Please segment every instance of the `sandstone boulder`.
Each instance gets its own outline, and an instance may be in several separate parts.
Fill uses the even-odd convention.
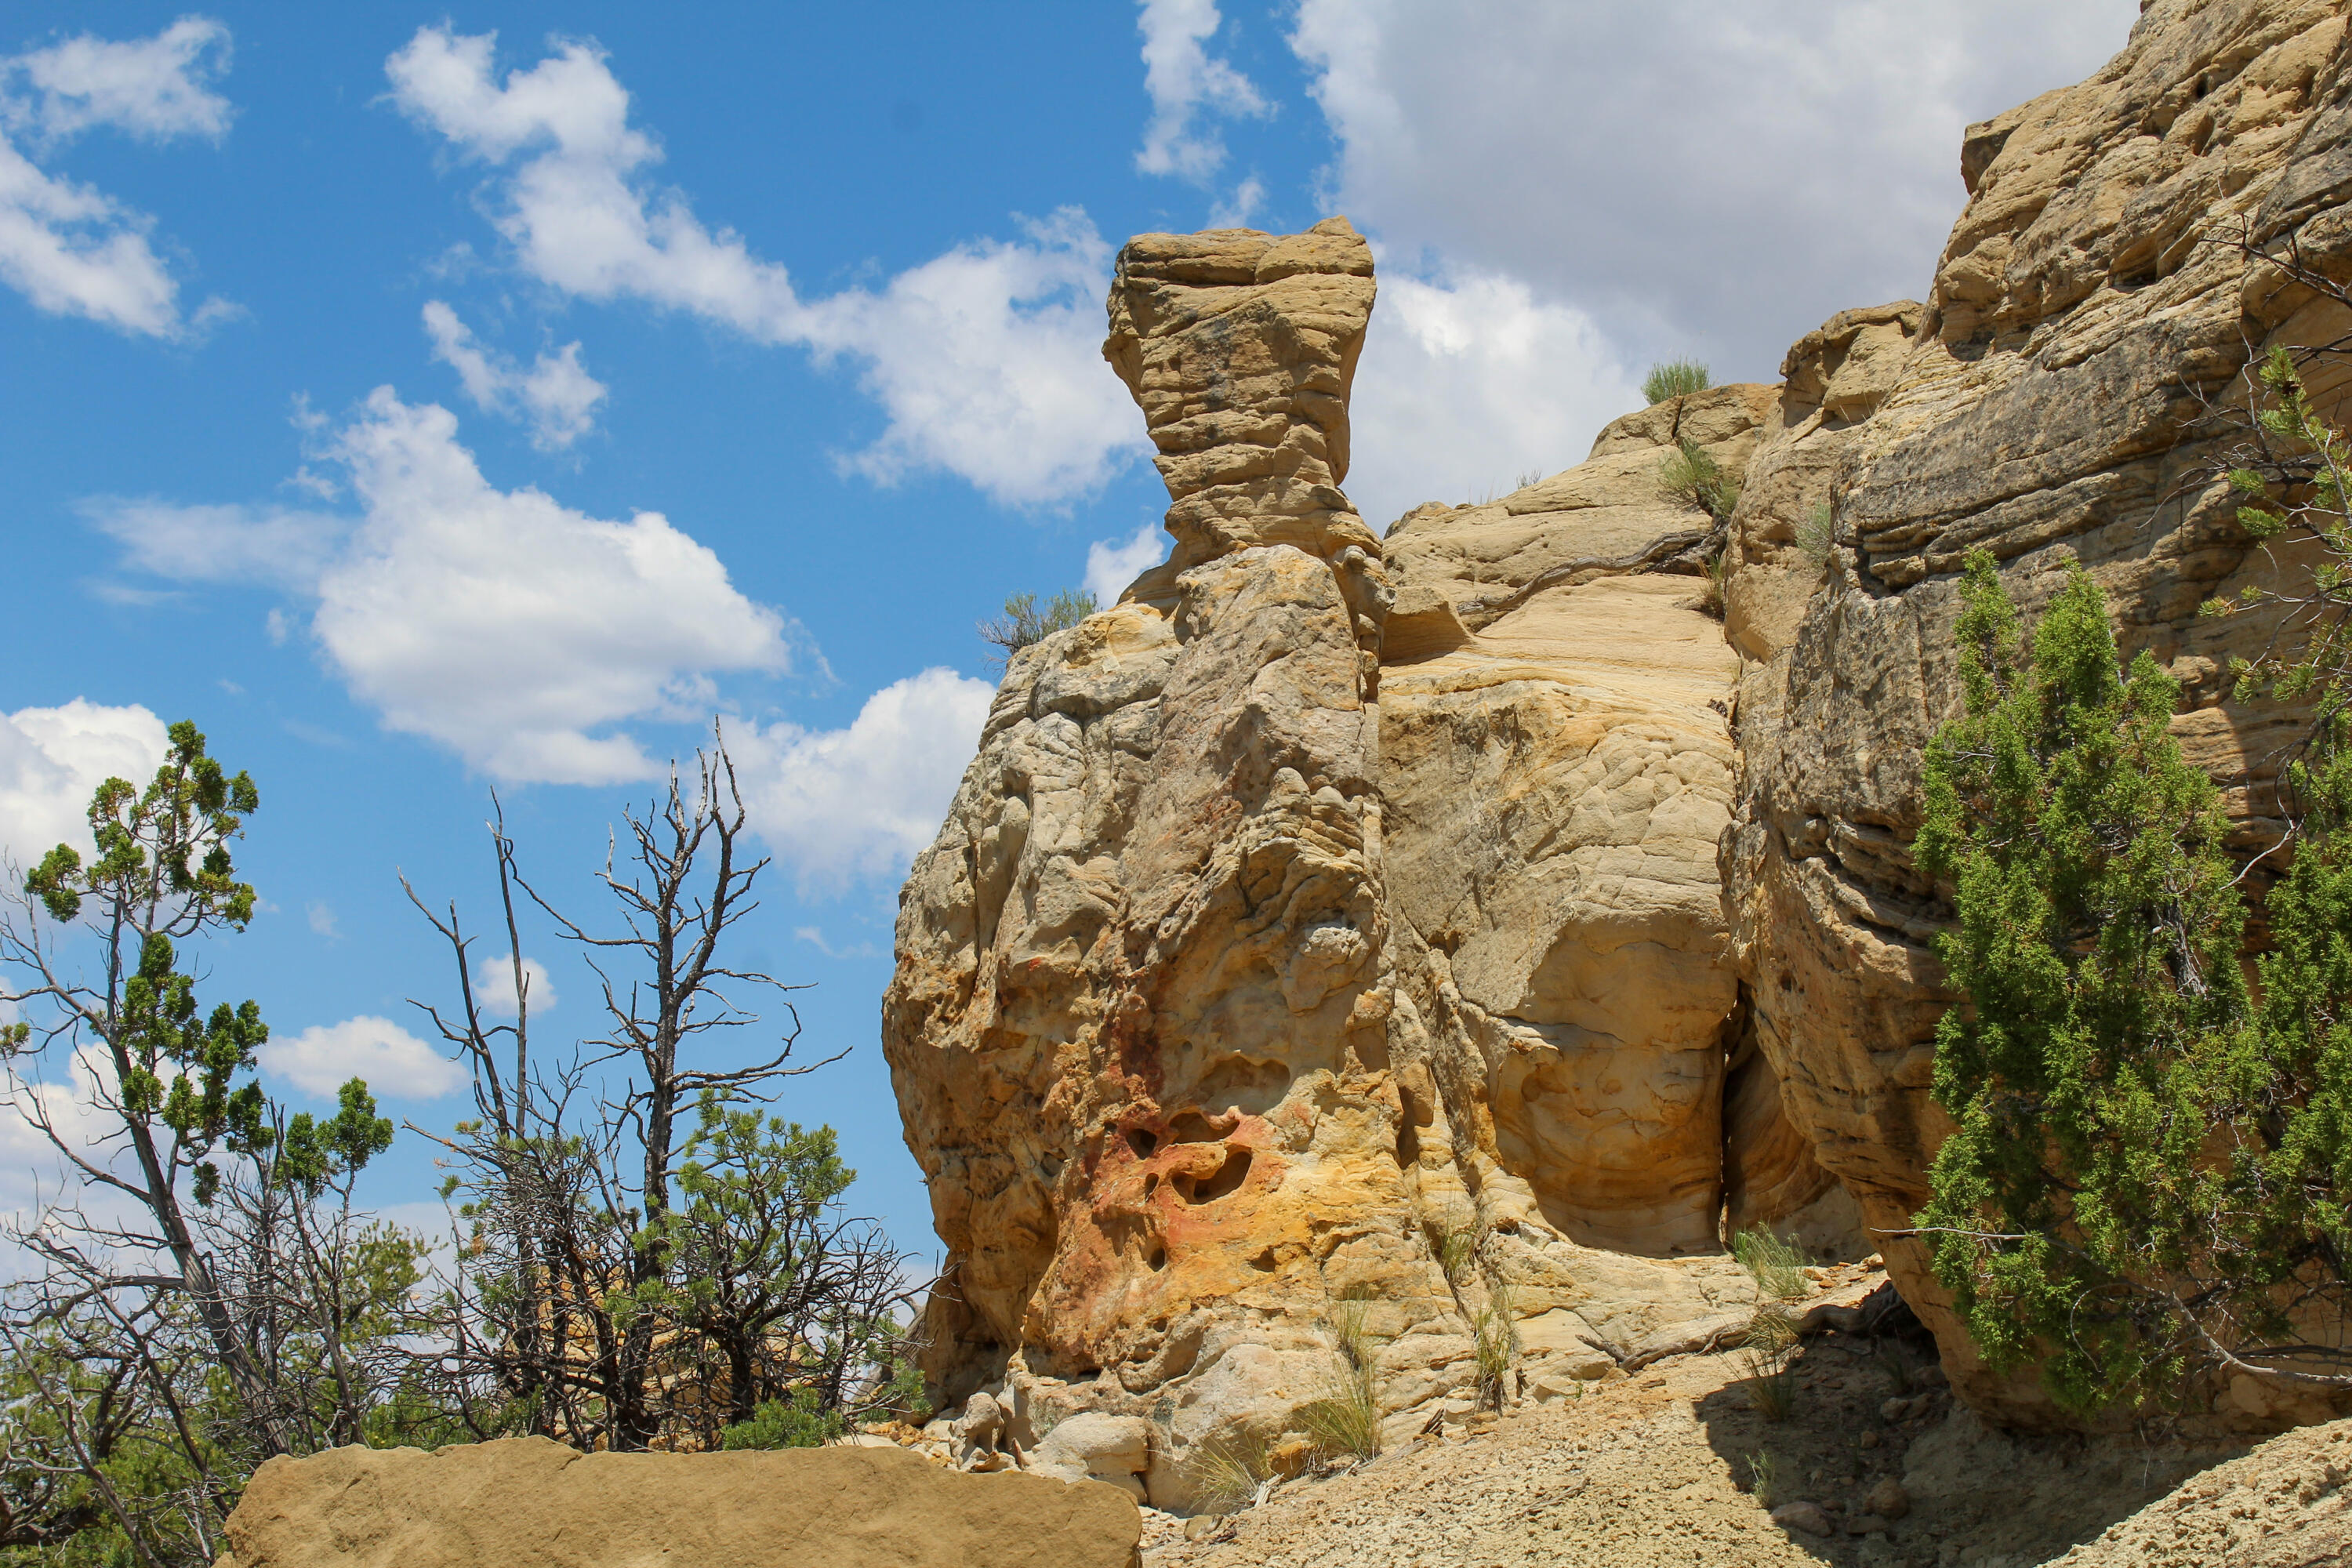
[[[652,1563],[779,1568],[821,1563],[828,1568],[1128,1568],[1135,1562],[1141,1521],[1130,1495],[1115,1487],[1019,1474],[961,1476],[896,1448],[847,1447],[698,1455],[582,1453],[543,1438],[526,1437],[432,1450],[341,1448],[304,1458],[274,1458],[256,1471],[228,1524],[228,1568],[631,1568]]]

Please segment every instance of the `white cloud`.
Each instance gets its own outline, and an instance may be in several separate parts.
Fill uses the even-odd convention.
[[[846,465],[886,484],[923,468],[951,471],[999,502],[1013,505],[1060,501],[1095,489],[1146,447],[1133,408],[1102,362],[1103,307],[1112,254],[1081,211],[1064,207],[1046,221],[1024,223],[1028,243],[975,241],[894,277],[881,291],[846,290],[810,306],[797,336],[822,358],[844,354],[864,362],[859,382],[888,415],[885,434]]]
[[[1263,182],[1254,175],[1244,180],[1228,197],[1221,199],[1213,206],[1208,226],[1213,228],[1247,227],[1267,194]]]
[[[1089,544],[1083,584],[1100,606],[1110,607],[1137,576],[1166,559],[1171,542],[1160,522],[1148,520],[1127,542],[1099,541]]]
[[[143,706],[106,707],[78,698],[59,707],[22,709],[0,718],[0,850],[26,870],[58,843],[70,843],[86,855],[93,851],[86,814],[93,793],[109,777],[124,777],[142,786],[163,762],[168,745],[164,722]]]
[[[935,837],[978,741],[993,695],[992,686],[936,667],[887,687],[868,699],[847,729],[816,732],[791,723],[736,730],[728,738],[754,829],[782,860],[795,868],[803,890],[839,890],[855,879],[895,877]]]
[[[700,721],[713,704],[712,672],[790,668],[786,619],[735,590],[719,558],[652,511],[609,522],[564,507],[537,489],[499,490],[485,479],[446,409],[405,405],[386,386],[372,394],[356,418],[326,437],[320,452],[346,475],[363,513],[320,562],[312,559],[313,637],[353,695],[378,710],[386,727],[438,742],[504,781],[602,784],[654,777],[659,769],[617,725],[636,718]],[[256,542],[289,515],[139,502],[135,510],[99,511],[100,527],[146,549],[135,564],[215,580],[242,574],[284,583],[288,574],[259,563]],[[288,624],[274,611],[273,636]]]
[[[1139,25],[1152,114],[1135,163],[1140,173],[1204,180],[1223,163],[1227,150],[1213,132],[1196,128],[1195,119],[1206,113],[1263,117],[1271,108],[1252,82],[1225,61],[1209,54],[1204,46],[1222,25],[1216,0],[1139,0]]]
[[[646,173],[662,156],[651,135],[628,124],[629,96],[593,45],[567,41],[535,67],[496,78],[492,35],[468,37],[428,26],[386,61],[395,104],[466,154],[499,171],[488,192],[495,223],[524,271],[564,293],[599,301],[628,298],[688,312],[765,342],[799,345],[823,359],[847,356],[888,418],[885,434],[848,465],[886,482],[915,468],[945,468],[1007,504],[1056,503],[1097,486],[1141,447],[1127,406],[1099,363],[1100,306],[1110,253],[1081,213],[1068,209],[1027,228],[1024,241],[961,244],[874,291],[855,289],[813,301],[799,297],[784,267],[754,256],[740,235],[704,226],[681,193],[656,188]]]
[[[218,142],[226,132],[233,109],[227,100],[210,89],[209,80],[227,70],[232,48],[228,27],[213,18],[187,16],[153,37],[116,43],[83,34],[0,62],[1,117],[10,128],[62,141],[94,126],[108,125],[156,142],[189,134]]]
[[[472,978],[473,990],[483,1009],[495,1016],[513,1017],[520,1014],[511,953],[482,957],[477,961]],[[534,1010],[543,1011],[552,1008],[559,1000],[545,966],[526,955],[521,962],[524,989]]]
[[[181,330],[174,283],[146,241],[147,218],[89,187],[44,174],[5,141],[0,139],[0,279],[25,295],[37,309],[50,314],[81,316],[128,332],[170,338]]]
[[[94,497],[78,505],[86,521],[123,546],[122,565],[173,580],[217,583],[257,581],[303,592],[312,588],[343,544],[352,526],[345,520],[318,512],[232,505],[182,506],[150,498]]]
[[[340,935],[338,917],[335,910],[324,902],[313,901],[305,906],[306,923],[313,933],[330,941],[338,940]]]
[[[1499,276],[1463,273],[1431,282],[1391,270],[1381,280],[1381,295],[1356,376],[1351,409],[1353,462],[1345,489],[1376,531],[1423,500],[1462,501],[1509,491],[1526,472],[1551,473],[1582,460],[1599,426],[1643,403],[1633,380],[1593,321],[1576,309],[1538,301],[1526,284]]]
[[[1645,359],[1696,351],[1725,379],[1772,379],[1786,345],[1838,309],[1919,294],[1963,198],[1957,159],[1964,124],[2086,76],[2123,46],[2139,10],[2134,0],[1761,0],[1728,9],[1709,0],[1662,0],[1641,5],[1567,5],[1552,0],[1496,0],[1467,27],[1452,9],[1396,0],[1301,0],[1292,41],[1339,144],[1331,203],[1399,256],[1522,280],[1541,299],[1578,304]]]
[[[362,1078],[379,1099],[431,1100],[450,1093],[466,1080],[458,1065],[388,1019],[372,1016],[360,1016],[332,1026],[312,1026],[291,1038],[273,1037],[256,1053],[262,1071],[317,1098],[332,1098],[350,1078]]]
[[[814,946],[826,957],[835,960],[870,959],[879,955],[873,943],[861,942],[839,949],[827,942],[821,928],[814,926],[802,926],[794,929],[793,935],[798,940]]]
[[[533,444],[545,451],[566,447],[593,427],[596,405],[605,398],[608,390],[580,365],[580,342],[571,342],[553,354],[541,353],[527,371],[508,356],[484,347],[447,304],[435,300],[425,304],[422,317],[434,346],[434,356],[456,368],[468,397],[482,410],[521,419],[530,426]]]
[[[0,279],[47,314],[81,316],[123,331],[170,339],[189,335],[231,310],[216,299],[184,321],[173,279],[148,240],[152,219],[89,186],[41,171],[6,138],[18,135],[43,149],[60,145],[86,129],[107,124],[145,140],[161,142],[189,134],[217,140],[226,132],[231,106],[205,84],[227,65],[229,35],[222,24],[188,16],[152,37],[117,43],[81,35],[47,48],[0,60]]]
[[[46,1204],[69,1194],[79,1183],[79,1175],[68,1176],[65,1160],[38,1123],[45,1120],[68,1147],[102,1169],[111,1164],[115,1153],[101,1141],[121,1123],[103,1105],[113,1099],[114,1079],[110,1063],[86,1050],[68,1058],[62,1080],[13,1079],[11,1091],[0,1099],[0,1211],[11,1213],[19,1223],[31,1218],[37,1197]],[[96,1215],[111,1204],[105,1194],[94,1191]]]

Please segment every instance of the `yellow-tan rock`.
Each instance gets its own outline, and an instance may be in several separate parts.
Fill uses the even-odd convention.
[[[1484,507],[1418,509],[1392,530],[1386,548],[1401,605],[1433,592],[1476,634],[1444,653],[1427,654],[1417,639],[1386,654],[1381,702],[1381,772],[1397,978],[1410,1022],[1391,1036],[1400,1062],[1424,1062],[1453,1127],[1450,1150],[1488,1219],[1539,1225],[1583,1247],[1652,1256],[1718,1252],[1726,1179],[1726,1076],[1739,1023],[1738,987],[1720,896],[1716,847],[1729,820],[1735,756],[1727,718],[1740,664],[1703,601],[1703,578],[1652,570],[1709,530],[1706,517],[1661,493],[1658,471],[1681,439],[1696,441],[1735,474],[1747,465],[1778,400],[1771,387],[1729,386],[1670,401],[1611,425],[1586,463]],[[1748,1110],[1742,1142],[1777,1168],[1742,1189],[1788,1201],[1779,1218],[1822,1196],[1828,1185],[1795,1138]],[[1748,1080],[1772,1099],[1768,1069]]]
[[[1746,1310],[1754,1288],[1720,1250],[1726,1041],[1738,1008],[1714,860],[1731,796],[1727,707],[1738,669],[1689,574],[1559,571],[1594,551],[1634,554],[1705,520],[1661,496],[1656,471],[1679,431],[1740,463],[1772,402],[1769,389],[1735,388],[1635,416],[1591,462],[1484,510],[1432,511],[1381,546],[1345,500],[1346,392],[1372,300],[1369,252],[1339,219],[1303,235],[1142,236],[1122,251],[1105,353],[1133,390],[1160,450],[1176,552],[1109,609],[1013,656],[950,816],[903,891],[885,1050],[950,1263],[928,1311],[927,1372],[949,1402],[984,1389],[1017,1451],[1075,1421],[1120,1436],[1111,1464],[1160,1507],[1191,1507],[1202,1447],[1238,1431],[1288,1452],[1339,1368],[1339,1323],[1361,1316],[1392,1436],[1410,1436],[1434,1405],[1465,1408],[1475,1373],[1474,1321],[1499,1286],[1513,1287],[1530,1364],[1590,1372],[1676,1326]],[[1447,1233],[1470,1238],[1475,1261],[1447,1277]]]
[[[703,1455],[582,1453],[541,1437],[523,1437],[436,1449],[343,1447],[303,1458],[274,1458],[257,1469],[227,1524],[228,1568],[625,1568],[657,1563],[762,1568],[1132,1568],[1141,1523],[1132,1497],[1115,1486],[1022,1474],[962,1475],[897,1448],[849,1447]]]

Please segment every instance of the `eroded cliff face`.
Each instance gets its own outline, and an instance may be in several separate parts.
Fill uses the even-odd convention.
[[[1108,610],[1014,656],[950,816],[904,890],[885,1047],[950,1263],[929,1309],[928,1369],[950,1400],[986,1384],[1008,1401],[1015,1434],[1079,1412],[1144,1426],[1150,1501],[1186,1507],[1190,1457],[1237,1428],[1280,1446],[1332,1384],[1337,1320],[1364,1311],[1392,1436],[1470,1389],[1475,1322],[1507,1295],[1528,1378],[1598,1377],[1743,1317],[1755,1294],[1721,1244],[1738,1226],[1768,1224],[1826,1258],[1883,1251],[1965,1396],[2002,1420],[2048,1420],[2037,1389],[1979,1367],[1903,1229],[1943,1130],[1928,1093],[1934,1024],[1948,1003],[1930,942],[1949,910],[1913,866],[1921,745],[1958,704],[1951,633],[1960,555],[1986,545],[2030,609],[2081,561],[2108,591],[2127,651],[2153,647],[2191,695],[2176,731],[2225,788],[2248,852],[2274,837],[2264,765],[2284,721],[2221,702],[2218,674],[2264,626],[2195,619],[2197,604],[2267,571],[2204,470],[2249,355],[2351,328],[2248,251],[2294,240],[2314,265],[2352,269],[2352,84],[2344,68],[2345,0],[2156,0],[2109,68],[1971,131],[1961,160],[1971,195],[1926,300],[1845,310],[1795,343],[1777,385],[1722,386],[1620,418],[1578,466],[1486,505],[1418,507],[1378,538],[1347,501],[1348,391],[1374,297],[1370,252],[1342,219],[1289,237],[1239,231],[1138,237],[1120,255],[1105,354],[1142,408],[1171,495],[1171,554]],[[1660,467],[1686,440],[1745,481],[1727,528],[1661,491]],[[2258,1422],[2319,1415],[2238,1385],[2224,1414]]]
[[[2174,731],[2221,785],[2247,852],[2275,838],[2267,762],[2293,719],[2222,702],[2218,675],[2269,630],[2253,620],[2199,621],[2197,605],[2276,569],[2240,530],[2226,487],[2206,473],[2223,430],[2213,411],[2244,405],[2241,370],[2272,343],[2320,343],[2352,324],[2242,249],[2299,244],[2307,261],[2339,273],[2352,259],[2352,79],[2346,76],[2344,4],[2275,0],[2155,0],[2123,51],[2097,76],[1971,128],[1961,161],[1971,195],[1937,268],[1917,335],[1867,421],[1843,425],[1826,400],[1813,434],[1759,454],[1734,533],[1770,574],[1751,595],[1746,564],[1731,586],[1735,631],[1765,663],[1744,681],[1736,715],[1744,784],[1723,867],[1760,1048],[1782,1080],[1788,1113],[1874,1226],[1898,1231],[1926,1197],[1927,1163],[1947,1126],[1930,1099],[1933,1028],[1950,1000],[1929,943],[1949,910],[1913,866],[1908,847],[1920,823],[1920,747],[1958,702],[1952,635],[1960,556],[1982,545],[2031,613],[2080,561],[2108,593],[2126,656],[2148,647],[2182,680],[2189,700]],[[1957,1384],[1972,1404],[2011,1422],[2053,1419],[2032,1378],[1993,1379],[1948,1314],[1916,1243],[1889,1240],[1888,1268],[1936,1331]],[[1795,563],[1770,542],[1815,495],[1832,507],[1838,544],[1822,564]],[[2230,1394],[2234,1415],[2284,1419],[2295,1408],[2242,1379]],[[1814,577],[1795,617],[1779,611],[1799,570]],[[1819,462],[1794,461],[1807,443],[1824,449]]]

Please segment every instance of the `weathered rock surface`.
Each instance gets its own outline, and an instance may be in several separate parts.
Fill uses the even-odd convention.
[[[435,1450],[341,1448],[301,1459],[276,1458],[256,1471],[228,1524],[228,1568],[626,1568],[655,1563],[772,1568],[822,1563],[828,1568],[1129,1568],[1135,1560],[1141,1522],[1131,1497],[1116,1487],[1018,1474],[971,1476],[948,1471],[897,1448],[840,1447],[730,1454],[584,1454],[543,1438],[527,1436]]]
[[[912,1145],[929,1178],[950,1273],[930,1307],[930,1371],[953,1398],[1010,1373],[1018,1422],[1086,1410],[1129,1416],[1168,1403],[1179,1449],[1236,1420],[1278,1429],[1329,1382],[1333,1352],[1320,1324],[1335,1297],[1372,1295],[1401,1386],[1463,1382],[1466,1328],[1419,1231],[1397,1154],[1402,1107],[1388,1066],[1375,652],[1390,593],[1374,539],[1345,501],[1346,394],[1372,299],[1369,250],[1341,219],[1286,239],[1244,231],[1139,238],[1122,251],[1106,353],[1143,406],[1170,485],[1176,555],[1113,609],[1014,656],[950,816],[905,890],[884,1037]],[[1160,1456],[1153,1496],[1182,1489]]]
[[[1727,716],[1740,661],[1702,605],[1702,579],[1643,569],[1666,561],[1652,545],[1706,532],[1706,517],[1662,495],[1658,471],[1679,440],[1696,441],[1732,472],[1746,467],[1778,402],[1774,388],[1741,385],[1681,397],[1614,422],[1583,464],[1484,507],[1416,509],[1390,531],[1387,560],[1404,596],[1434,591],[1475,633],[1442,654],[1415,644],[1387,653],[1381,688],[1381,780],[1400,1011],[1391,1041],[1415,1114],[1443,1114],[1443,1149],[1421,1158],[1433,1184],[1467,1183],[1487,1224],[1532,1225],[1585,1246],[1653,1256],[1717,1251],[1727,1176],[1727,1079],[1739,1038],[1738,987],[1721,904],[1716,846],[1729,821],[1734,761]],[[1729,1160],[1744,1198],[1790,1214],[1822,1196],[1830,1184],[1778,1119],[1767,1073],[1750,1055]],[[1423,1062],[1437,1094],[1414,1093]]]
[[[1951,634],[1960,557],[1987,547],[2030,610],[2080,561],[2108,593],[2126,656],[2148,647],[2183,680],[2192,705],[2175,730],[2221,785],[2249,849],[2275,834],[2263,759],[2276,745],[2278,716],[2222,703],[2218,673],[2266,628],[2244,619],[2199,622],[2199,602],[2257,579],[2267,559],[2251,552],[2224,488],[2201,477],[2239,371],[2270,343],[2322,342],[2347,326],[2231,243],[2241,233],[2259,248],[2297,236],[2307,260],[2336,268],[2352,260],[2346,125],[2352,122],[2342,4],[2269,0],[2153,0],[2121,53],[2099,74],[1971,129],[1962,157],[1970,194],[1915,330],[1904,307],[1843,316],[1791,352],[1788,400],[1820,397],[1822,420],[1793,420],[1759,452],[1733,531],[1744,558],[1729,587],[1735,638],[1768,664],[1746,677],[1737,708],[1743,787],[1724,868],[1759,1047],[1781,1080],[1786,1111],[1876,1227],[1899,1229],[1926,1196],[1927,1163],[1945,1126],[1929,1098],[1933,1026],[1950,999],[1929,944],[1948,909],[1912,866],[1908,846],[1920,822],[1919,748],[1958,702]],[[1979,1368],[1911,1242],[1889,1241],[1888,1267],[1933,1328],[1966,1397],[2009,1420],[2054,1419],[2031,1380],[1998,1381]],[[1830,503],[1839,542],[1793,618],[1779,536],[1817,495]],[[2232,1415],[2275,1421],[2323,1413],[2248,1386],[2231,1391]],[[1856,365],[1854,412],[1877,405],[1864,423],[1833,428],[1837,384]],[[1825,353],[1855,316],[1871,317],[1833,367]]]

